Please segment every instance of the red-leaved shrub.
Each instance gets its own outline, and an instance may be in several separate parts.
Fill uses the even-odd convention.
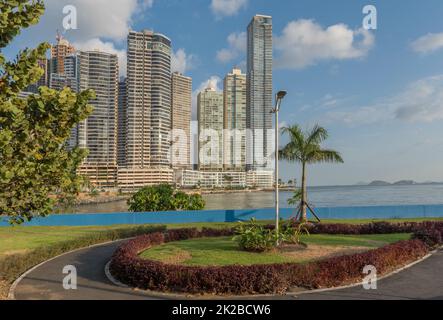
[[[115,252],[110,267],[111,273],[120,281],[130,286],[138,288],[158,291],[179,292],[194,294],[202,293],[231,295],[254,294],[276,294],[283,293],[293,287],[301,287],[311,289],[333,287],[361,281],[363,277],[362,271],[365,266],[372,265],[376,267],[379,275],[385,274],[425,256],[431,248],[442,244],[443,222],[428,222],[426,223],[403,223],[399,224],[381,223],[375,223],[364,225],[327,224],[312,225],[310,232],[314,234],[322,233],[327,234],[375,234],[398,233],[414,233],[413,239],[399,242],[366,252],[325,259],[304,264],[291,263],[281,264],[242,266],[237,265],[218,267],[200,267],[176,265],[172,265],[140,258],[139,253],[144,250],[167,242],[196,238],[230,236],[234,233],[232,229],[204,229],[200,232],[196,229],[182,229],[170,230],[164,233],[154,233],[139,237],[124,244]]]

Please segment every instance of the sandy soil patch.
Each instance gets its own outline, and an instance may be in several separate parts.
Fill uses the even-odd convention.
[[[298,260],[308,261],[309,260],[316,260],[320,259],[353,254],[365,252],[374,249],[369,247],[343,246],[336,246],[314,245],[310,245],[306,247],[298,245],[286,245],[280,249],[280,253],[284,255]]]
[[[5,281],[0,280],[0,300],[6,300],[9,292],[10,285]]]
[[[4,252],[0,254],[0,258],[2,258],[13,255],[25,254],[26,253],[30,250],[26,249],[20,249],[18,250],[9,250]]]

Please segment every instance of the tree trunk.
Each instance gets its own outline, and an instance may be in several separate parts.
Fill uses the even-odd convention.
[[[300,221],[305,222],[307,221],[307,195],[306,176],[306,163],[303,163],[302,166],[302,184],[301,189],[302,187],[301,209]]]

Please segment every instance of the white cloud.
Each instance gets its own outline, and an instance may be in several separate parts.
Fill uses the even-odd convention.
[[[222,84],[222,80],[220,77],[216,76],[211,76],[209,79],[201,83],[197,90],[196,89],[197,94],[205,89],[210,88],[214,89],[219,92],[222,91],[222,87],[221,89]]]
[[[222,91],[222,80],[220,77],[213,75],[215,76],[212,76],[208,79],[204,81],[199,85],[197,89],[193,91],[192,96],[192,103],[193,107],[192,110],[193,112],[192,116],[194,120],[196,119],[197,111],[197,97],[199,93],[208,88],[212,88],[219,92]]]
[[[410,85],[405,92],[395,99],[394,102],[397,106],[395,113],[397,119],[415,122],[430,122],[439,120],[443,120],[443,75],[437,75],[439,76],[430,77],[416,82]]]
[[[191,54],[191,55],[187,54],[185,50],[182,47],[175,52],[172,53],[171,62],[171,71],[174,72],[179,72],[183,74],[190,70],[194,67],[195,60],[195,56]]]
[[[73,43],[84,43],[96,39],[101,39],[102,42],[113,42],[116,47],[121,48],[125,47],[127,34],[133,25],[135,20],[153,5],[154,0],[96,0],[92,1],[88,0],[44,0],[46,10],[39,23],[23,31],[16,41],[22,47],[33,47],[42,42],[47,42],[54,43],[57,29],[63,33],[64,37],[69,41]],[[65,17],[63,13],[63,8],[68,5],[75,6],[77,13],[77,29],[63,32],[63,21]]]
[[[246,52],[247,48],[247,36],[246,32],[234,32],[229,35],[227,39],[228,44],[228,48],[225,48],[218,51],[216,56],[217,60],[223,63],[227,63],[230,62]]]
[[[45,0],[46,11],[39,24],[26,30],[18,37],[17,41],[23,47],[27,46],[33,47],[42,42],[55,42],[56,30],[63,31],[63,20],[65,16],[62,9],[67,5],[73,5],[77,10],[77,29],[64,32],[64,37],[69,41],[74,44],[77,49],[82,50],[91,50],[98,49],[106,52],[118,54],[119,58],[120,74],[126,74],[126,54],[124,50],[126,42],[125,42],[128,32],[132,27],[135,19],[152,7],[155,0]]]
[[[397,120],[409,122],[424,122],[426,123],[443,120],[443,74],[422,79],[414,82],[409,85],[401,92],[395,96],[386,98],[377,103],[357,108],[339,110],[327,113],[327,119],[336,122],[342,122],[349,125],[373,124],[391,120]]]
[[[375,39],[374,35],[368,31],[363,29],[352,30],[346,24],[337,24],[324,28],[312,20],[307,20],[303,19],[291,22],[283,29],[283,34],[275,39],[275,45],[277,53],[276,67],[280,68],[301,69],[318,63],[327,60],[337,60],[354,59],[364,57],[374,45]]]
[[[66,36],[73,41],[85,41],[94,38],[104,38],[116,41],[120,41],[125,39],[132,24],[132,20],[139,12],[140,8],[147,9],[153,5],[153,0],[96,0],[92,1],[88,0],[45,0],[46,11],[41,24],[50,32],[54,34],[56,29],[63,30],[62,23],[64,16],[63,11],[63,7],[67,5],[72,5],[77,9],[78,29],[68,31]]]
[[[217,18],[221,18],[225,16],[232,16],[238,14],[239,11],[247,6],[248,2],[248,0],[212,0],[211,5],[211,9],[214,14],[215,14]]]
[[[127,58],[126,51],[122,50],[116,49],[112,42],[105,42],[98,38],[94,38],[83,42],[77,42],[73,44],[76,49],[86,51],[92,51],[97,50],[112,54],[116,54],[119,59],[119,70],[121,76],[125,76],[127,68]]]
[[[424,54],[433,52],[443,48],[443,33],[430,33],[424,36],[423,36],[411,43],[411,46],[413,50],[419,53],[424,53]]]

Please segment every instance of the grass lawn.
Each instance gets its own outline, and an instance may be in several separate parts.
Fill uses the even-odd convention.
[[[192,266],[200,266],[204,265],[219,266],[238,264],[239,265],[269,264],[274,263],[301,262],[305,262],[332,255],[351,253],[364,251],[379,247],[402,240],[406,240],[410,238],[410,234],[394,234],[390,235],[346,236],[324,235],[319,235],[303,236],[302,241],[308,245],[308,248],[294,251],[276,251],[264,253],[253,253],[239,250],[237,243],[233,241],[231,237],[194,239],[190,240],[169,243],[144,251],[140,256],[144,258],[169,263],[177,263]]]
[[[19,253],[23,253],[43,246],[47,246],[69,240],[73,240],[99,232],[133,228],[136,226],[126,225],[114,225],[116,226],[96,227],[23,227],[19,226],[15,227],[0,227],[0,260],[3,256]],[[201,228],[206,227],[223,228],[230,224],[221,223],[219,224],[206,224],[184,225],[170,225],[169,228],[193,227],[197,227]]]
[[[129,226],[118,225],[107,227],[0,227],[0,259],[5,256],[17,253],[24,253],[43,246],[47,246],[64,241],[77,239],[97,232],[121,229],[124,228],[132,228],[135,226]],[[216,228],[233,227],[237,223],[196,223],[194,224],[176,224],[168,225],[168,228],[174,228],[193,227],[200,228],[207,227]],[[356,224],[373,222],[378,220],[325,220],[324,223],[347,223]],[[382,220],[380,221],[397,222],[435,220],[443,221],[443,218],[439,219],[404,219]],[[273,223],[271,221],[266,222],[264,221],[261,223]]]

